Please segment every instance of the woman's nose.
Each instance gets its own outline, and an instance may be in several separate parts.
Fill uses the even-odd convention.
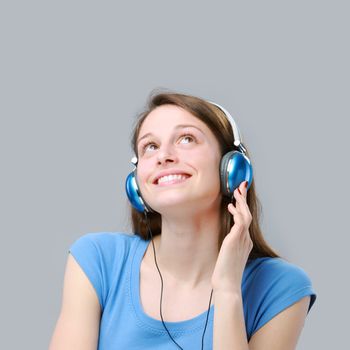
[[[157,156],[158,164],[164,164],[170,162],[177,162],[177,158],[176,154],[172,151],[168,149],[163,149],[165,150],[160,150]]]

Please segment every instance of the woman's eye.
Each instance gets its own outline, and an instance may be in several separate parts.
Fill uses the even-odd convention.
[[[189,139],[190,141],[190,142],[195,140],[193,136],[194,135],[188,134],[183,135],[181,137],[181,141],[184,140]],[[188,141],[187,143],[189,143]]]
[[[184,143],[187,144],[196,141],[195,137],[191,134],[184,134],[180,136],[180,143]],[[142,146],[141,147],[142,154],[148,151],[154,151],[157,147],[157,145],[153,142],[149,142]]]
[[[153,150],[149,147],[156,146],[154,143],[149,143],[145,144],[142,148],[143,153],[144,152],[150,149],[151,150]]]

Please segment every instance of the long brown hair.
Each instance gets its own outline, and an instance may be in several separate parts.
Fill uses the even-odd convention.
[[[156,89],[151,92],[147,104],[146,109],[138,115],[132,134],[132,147],[136,156],[138,156],[136,143],[138,138],[140,129],[145,118],[157,107],[168,104],[179,106],[189,112],[208,126],[215,136],[220,146],[222,156],[229,151],[234,149],[234,138],[232,128],[230,123],[223,112],[216,106],[200,98],[186,94],[164,91],[159,91]],[[266,243],[259,225],[259,220],[261,212],[261,204],[256,194],[254,176],[252,182],[247,194],[247,202],[252,216],[252,220],[249,229],[250,236],[252,240],[253,246],[248,259],[254,259],[260,257],[281,257]],[[218,242],[219,250],[223,240],[234,224],[233,216],[228,212],[227,206],[231,199],[222,195],[220,210],[221,214],[221,226]],[[135,234],[146,240],[149,236],[144,214],[139,212],[130,205],[131,213],[132,229]],[[157,235],[161,234],[161,215],[155,211],[147,214],[153,237]],[[251,160],[247,149],[246,155]]]

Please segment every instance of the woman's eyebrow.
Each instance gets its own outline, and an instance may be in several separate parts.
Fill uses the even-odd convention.
[[[201,132],[203,134],[205,133],[198,127],[194,125],[190,124],[181,124],[177,125],[174,129],[175,130],[187,127],[191,127],[195,128]],[[141,137],[137,140],[137,144],[143,139],[149,136],[150,136],[154,135],[150,132],[148,133],[147,133]]]

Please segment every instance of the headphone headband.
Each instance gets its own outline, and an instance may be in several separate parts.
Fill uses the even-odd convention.
[[[241,152],[246,153],[246,150],[242,143],[242,139],[241,134],[238,127],[233,118],[231,114],[222,106],[214,102],[208,100],[206,101],[218,107],[223,111],[226,116],[232,127],[234,138],[234,146],[238,147],[239,148]]]

